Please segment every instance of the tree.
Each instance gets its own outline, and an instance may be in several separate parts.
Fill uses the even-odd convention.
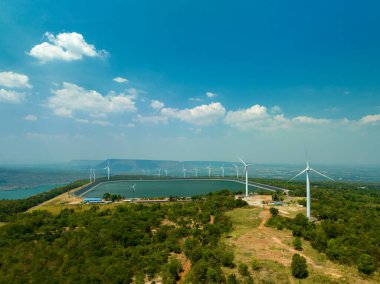
[[[308,275],[308,271],[307,267],[306,260],[305,258],[298,254],[294,254],[292,258],[291,268],[292,270],[292,275],[297,278],[300,279],[306,278]]]
[[[271,207],[270,210],[270,212],[272,216],[273,217],[277,216],[279,212],[277,208]]]
[[[362,254],[358,259],[357,263],[358,267],[358,271],[367,274],[372,274],[375,270],[375,265],[371,256],[367,254]]]
[[[300,238],[299,237],[295,237],[293,240],[292,244],[295,249],[301,251],[302,249],[302,243]]]

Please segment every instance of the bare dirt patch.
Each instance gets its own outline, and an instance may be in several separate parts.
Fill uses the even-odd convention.
[[[191,261],[188,259],[186,257],[183,253],[177,255],[177,258],[180,262],[182,264],[183,270],[179,275],[179,281],[178,279],[177,283],[181,283],[185,278],[188,272],[190,271],[191,267]]]

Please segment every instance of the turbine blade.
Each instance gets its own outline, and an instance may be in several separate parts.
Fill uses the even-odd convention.
[[[306,172],[306,169],[302,171],[298,174],[289,180],[288,182],[291,181],[302,174]]]
[[[321,173],[315,170],[310,168],[310,170],[311,170],[320,175],[324,177],[333,181],[335,181],[335,180],[329,177],[328,176]]]
[[[247,165],[239,156],[238,158],[246,167]]]

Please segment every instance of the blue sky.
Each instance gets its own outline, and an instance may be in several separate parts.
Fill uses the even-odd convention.
[[[304,144],[308,147],[311,161],[324,164],[380,164],[380,19],[377,14],[380,8],[378,1],[209,1],[93,1],[24,1],[14,0],[0,2],[0,136],[0,163],[17,162],[55,162],[77,159],[134,158],[189,160],[235,160],[237,154],[255,163],[300,163],[304,161]]]

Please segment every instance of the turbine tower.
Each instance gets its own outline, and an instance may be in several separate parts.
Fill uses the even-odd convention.
[[[211,176],[211,163],[207,168],[208,170],[208,175],[210,179]]]
[[[165,175],[167,178],[168,174],[168,170],[167,169],[163,170],[165,171]]]
[[[186,177],[186,173],[187,169],[183,166],[183,175],[185,179]]]
[[[252,164],[247,164],[239,157],[238,157],[243,164],[244,165],[244,169],[246,181],[246,196],[248,196],[248,167]]]
[[[222,172],[222,178],[224,178],[224,163],[221,168]]]
[[[109,161],[108,159],[107,167],[103,168],[107,170],[107,177],[109,181],[110,172]]]
[[[195,177],[198,177],[198,172],[196,166],[194,170],[195,170]]]
[[[233,164],[236,169],[236,177],[238,180],[239,176],[239,167],[235,164]]]
[[[90,179],[89,177],[90,180],[90,184],[92,181],[92,168],[90,168]]]
[[[311,171],[317,173],[317,174],[333,181],[335,180],[309,167],[309,164],[307,160],[306,162],[306,168],[298,174],[288,181],[290,181],[294,179],[304,173],[306,174],[306,187],[307,205],[307,217],[309,220],[310,222],[311,216],[310,212],[311,206],[311,202],[310,185],[309,174]]]
[[[96,180],[95,169],[92,169],[93,176],[93,180],[95,183]]]

